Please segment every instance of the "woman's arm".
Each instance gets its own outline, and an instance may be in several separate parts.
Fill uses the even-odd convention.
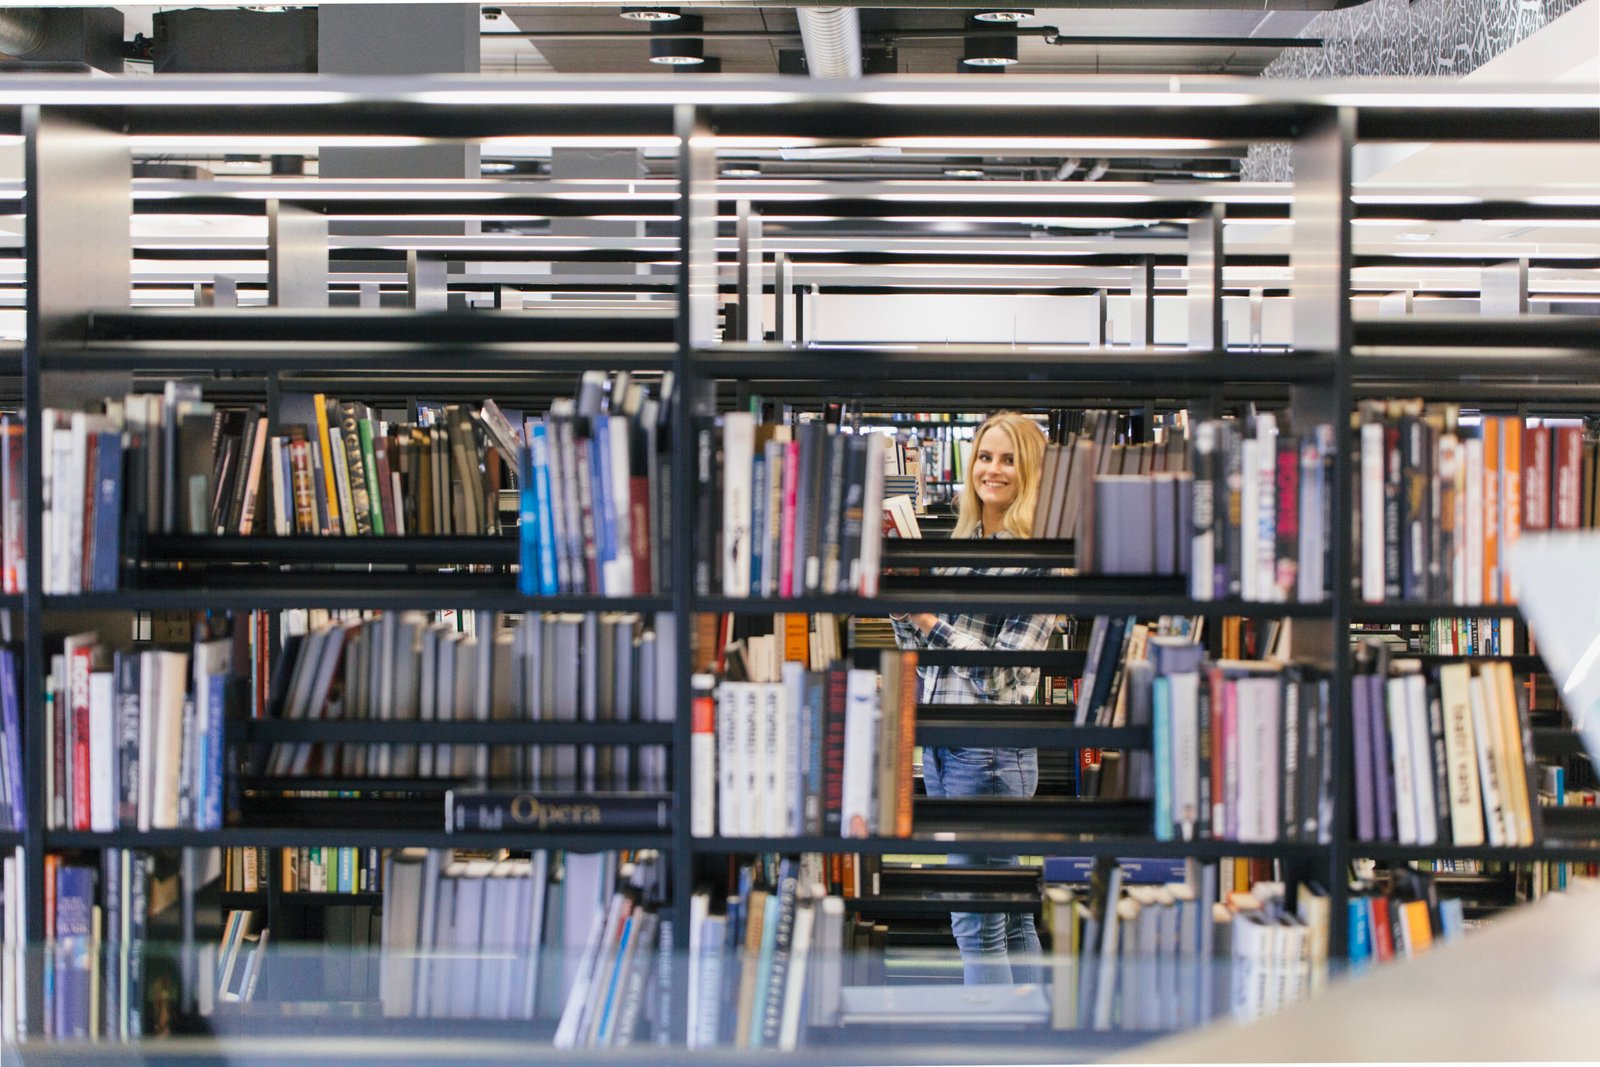
[[[915,622],[916,616],[899,615],[901,616],[890,615],[890,620],[895,634],[897,646],[903,649],[925,648],[929,647],[925,636],[922,630]]]
[[[975,627],[932,614],[910,616],[923,640],[923,647],[972,650],[1021,651],[1046,649],[1056,623],[1056,616],[1048,614],[1007,616],[995,627]],[[1025,703],[1034,695],[1027,690],[1037,687],[1038,671],[1037,667],[996,666],[992,667],[947,667],[970,682],[990,700],[1000,703]]]

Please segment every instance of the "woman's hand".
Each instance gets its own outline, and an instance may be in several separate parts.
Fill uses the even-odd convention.
[[[930,633],[937,621],[937,615],[930,613],[917,613],[910,615],[910,622],[915,626],[924,634]]]

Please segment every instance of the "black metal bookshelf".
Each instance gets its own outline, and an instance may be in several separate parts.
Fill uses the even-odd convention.
[[[580,103],[555,106],[528,89],[518,103],[483,100],[442,108],[361,85],[337,102],[270,107],[160,103],[160,92],[210,88],[180,76],[139,100],[111,100],[91,114],[68,89],[45,88],[23,121],[33,180],[27,210],[28,341],[22,350],[0,349],[0,375],[21,374],[28,434],[28,545],[43,546],[41,423],[47,376],[102,378],[133,370],[264,376],[274,389],[297,373],[355,386],[364,376],[460,375],[459,388],[482,395],[484,382],[603,369],[673,373],[680,397],[670,435],[686,446],[696,416],[713,413],[718,382],[807,383],[821,395],[910,393],[954,403],[1052,395],[1292,403],[1295,416],[1345,423],[1360,389],[1425,390],[1433,375],[1481,375],[1483,390],[1515,385],[1524,397],[1563,401],[1568,382],[1589,378],[1600,335],[1585,317],[1351,320],[1351,154],[1354,141],[1593,141],[1600,129],[1590,101],[1541,107],[1415,107],[1382,100],[1339,106],[1251,81],[1248,94],[1195,85],[1196,98],[1177,108],[1164,92],[1121,107],[1084,97],[1084,88],[1055,88],[1062,134],[1292,140],[1295,152],[1293,294],[1308,328],[1293,351],[1246,355],[1210,339],[1185,352],[1041,345],[841,346],[714,344],[708,311],[718,294],[714,196],[704,197],[710,136],[1037,135],[1038,109],[954,102],[935,84],[922,103],[870,108],[870,91],[784,90],[782,103],[723,103],[646,86],[652,102],[624,102],[627,86],[573,89]],[[1343,645],[1351,621],[1400,622],[1471,616],[1520,616],[1514,605],[1363,604],[1351,589],[1350,453],[1340,449],[1334,465],[1332,600],[1319,604],[1191,600],[1182,578],[884,576],[880,597],[730,598],[693,592],[691,537],[675,537],[669,594],[643,597],[522,597],[506,569],[516,558],[511,539],[151,538],[119,593],[43,595],[42,551],[29,552],[26,595],[0,597],[0,608],[21,614],[26,735],[32,742],[48,734],[43,697],[49,634],[66,614],[325,608],[674,613],[679,715],[669,723],[243,722],[230,725],[241,742],[658,744],[670,746],[676,820],[670,832],[454,834],[405,826],[312,825],[93,833],[44,829],[46,754],[36,742],[25,752],[30,825],[0,836],[0,847],[26,846],[28,940],[44,935],[44,852],[49,849],[262,847],[659,849],[671,859],[670,918],[686,945],[694,874],[701,861],[748,853],[850,852],[874,855],[965,853],[1283,859],[1319,876],[1331,895],[1334,946],[1341,945],[1352,858],[1596,861],[1600,834],[1578,816],[1544,812],[1546,843],[1517,849],[1357,843],[1350,822],[1349,666]],[[1149,803],[1005,806],[919,799],[911,838],[694,838],[689,833],[691,633],[694,613],[832,612],[876,615],[912,610],[1290,618],[1331,622],[1336,814],[1324,840],[1262,843],[1153,839]],[[674,309],[612,316],[372,309],[130,309],[123,249],[69,248],[63,234],[116,233],[127,208],[104,185],[126,181],[125,133],[316,134],[329,131],[456,138],[570,133],[678,137],[678,198],[646,213],[678,219]],[[1150,745],[1149,729],[1072,726],[1068,709],[923,708],[917,741],[1137,749]],[[928,543],[885,546],[886,567],[1070,566],[1066,543]],[[693,449],[673,449],[673,529],[693,529]],[[438,789],[444,782],[280,778],[276,788]],[[1129,213],[1189,222],[1203,206],[1175,199]],[[954,666],[1010,662],[1008,655],[942,652],[924,658]],[[1027,662],[1058,670],[1082,669],[1083,652],[1053,652]],[[346,901],[347,894],[289,894],[307,906]],[[897,262],[907,256],[864,254],[856,262]],[[406,1032],[450,1030],[442,1020]]]

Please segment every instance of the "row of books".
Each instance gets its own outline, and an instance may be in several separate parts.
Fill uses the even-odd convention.
[[[795,1050],[801,1043],[802,1024],[829,1025],[836,1023],[843,976],[845,913],[842,899],[825,894],[820,883],[818,857],[811,855],[741,868],[735,890],[722,895],[702,886],[691,896],[688,972],[688,1046],[692,1049],[718,1048]]]
[[[911,835],[912,753],[915,729],[916,653],[885,650],[880,655],[880,670],[852,668],[840,660],[823,671],[806,670],[801,663],[757,656],[734,677],[695,676],[691,746],[691,831],[695,836],[760,837],[837,834],[847,837]]]
[[[729,412],[717,422],[703,419],[696,428],[697,495],[695,589],[701,595],[788,597],[821,593],[876,594],[880,569],[884,478],[895,457],[885,434],[848,434],[820,421],[801,422],[798,426],[759,424],[749,412]]]
[[[1593,525],[1595,446],[1578,422],[1541,422],[1516,416],[1484,416],[1475,423],[1463,420],[1456,405],[1423,405],[1420,400],[1365,401],[1360,405],[1359,491],[1356,495],[1360,592],[1363,601],[1430,600],[1467,605],[1515,602],[1516,588],[1506,560],[1521,531],[1574,530]]]
[[[1600,787],[1592,764],[1578,759],[1570,768],[1558,763],[1540,763],[1536,765],[1537,801],[1543,807],[1594,807],[1600,803]],[[1537,873],[1543,882],[1536,890],[1565,890],[1572,879],[1600,877],[1600,863],[1547,862],[1538,865]]]
[[[1323,602],[1329,595],[1329,555],[1332,543],[1333,460],[1336,440],[1330,424],[1319,424],[1306,433],[1294,434],[1279,426],[1274,414],[1261,412],[1248,421],[1223,419],[1198,421],[1191,429],[1193,485],[1190,591],[1194,599],[1207,600],[1235,597],[1258,602]]]
[[[520,457],[520,589],[527,595],[586,594],[623,596],[670,592],[673,541],[670,430],[674,390],[671,374],[664,375],[658,394],[625,372],[609,376],[599,371],[584,372],[575,398],[558,398],[546,414],[503,427]]]
[[[1364,643],[1358,653],[1352,696],[1352,728],[1354,735],[1356,840],[1397,841],[1401,844],[1523,846],[1535,844],[1537,809],[1530,786],[1531,737],[1526,713],[1520,706],[1509,666],[1502,661],[1452,663],[1426,670],[1418,660],[1390,659],[1383,648]]]
[[[165,962],[147,953],[148,923],[156,883],[150,856],[116,848],[104,850],[99,867],[65,862],[55,853],[45,857],[45,951],[42,958],[44,1036],[61,1038],[133,1040],[146,1034],[151,1013],[170,1013],[175,990]]]
[[[1128,662],[1129,724],[1151,723],[1150,775],[1156,840],[1208,838],[1244,842],[1327,841],[1332,833],[1332,723],[1328,678],[1306,667],[1274,661],[1206,661],[1200,647],[1180,637],[1151,637],[1147,658]],[[1137,780],[1144,763],[1131,763],[1129,774]]]
[[[1286,907],[1282,883],[1257,884],[1249,894],[1232,893],[1227,897],[1230,970],[1230,1013],[1235,1020],[1246,1022],[1269,1015],[1308,997],[1321,988],[1326,979],[1331,914],[1327,895],[1312,882],[1301,885],[1293,912]]]
[[[276,857],[278,886],[282,892],[359,894],[381,891],[381,851],[375,848],[298,846],[275,849],[260,847],[231,847],[225,850],[222,875],[224,892],[252,894],[266,891],[273,877],[272,864]]]
[[[217,950],[212,981],[202,980],[202,985],[213,991],[213,1003],[245,1003],[253,1000],[264,967],[269,941],[270,929],[257,923],[255,912],[247,909],[232,909],[227,912],[222,937]],[[207,1015],[206,1006],[202,1003],[201,1012]]]
[[[1517,625],[1515,619],[1508,617],[1461,617],[1430,620],[1418,650],[1420,654],[1478,656],[1510,656],[1517,652]]]
[[[636,613],[524,613],[516,620],[481,611],[469,633],[458,614],[445,621],[419,612],[387,612],[368,618],[329,619],[305,634],[287,637],[273,678],[268,714],[288,720],[670,722],[674,718],[676,659],[673,617],[659,614],[650,622]],[[585,789],[666,789],[668,766],[664,745],[494,745],[299,742],[275,744],[259,771],[271,776],[330,775],[460,778],[485,782]]]
[[[201,633],[190,650],[111,651],[93,631],[67,636],[62,653],[52,656],[45,697],[48,728],[45,795],[49,803],[47,825],[53,829],[107,832],[123,829],[221,829],[224,805],[224,722],[232,655],[232,639]]]
[[[657,910],[664,882],[661,858],[653,852],[640,852],[623,862],[616,853],[552,853],[539,849],[526,856],[406,848],[386,859],[380,986],[383,1014],[392,1017],[443,1018],[558,1019],[556,1047],[622,1047],[669,1023],[663,1000],[670,988],[671,925]]]
[[[1045,448],[1033,534],[1037,538],[1074,538],[1078,570],[1088,573],[1179,573],[1177,542],[1180,529],[1187,530],[1187,519],[1179,516],[1188,469],[1185,432],[1180,425],[1164,428],[1152,438],[1136,442],[1127,436],[1128,424],[1120,412],[1091,408],[1065,435]],[[1145,532],[1148,536],[1130,536],[1130,532]]]
[[[1467,926],[1461,899],[1441,895],[1431,874],[1397,866],[1390,871],[1388,889],[1372,884],[1361,886],[1347,900],[1347,957],[1353,969],[1359,969],[1397,959],[1412,958],[1426,953],[1438,942],[1454,940],[1462,936]]]

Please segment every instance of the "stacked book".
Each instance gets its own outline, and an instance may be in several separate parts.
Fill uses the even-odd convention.
[[[727,1048],[793,1050],[802,1043],[803,1024],[836,1025],[846,959],[844,948],[845,914],[842,899],[824,893],[815,854],[741,870],[735,890],[719,896],[702,889],[691,898],[688,981],[688,1047],[695,1049]]]
[[[372,618],[328,619],[307,633],[288,636],[274,673],[267,704],[270,717],[294,720],[638,722],[671,722],[675,712],[675,633],[671,615],[656,616],[652,625],[637,613],[523,613],[514,624],[490,612],[475,613],[468,628],[462,615],[440,620],[419,612],[388,612]],[[330,775],[459,779],[503,785],[591,790],[666,789],[668,766],[664,746],[588,745],[491,745],[392,743],[285,743],[275,745],[257,771],[272,776]]]
[[[1206,420],[1193,426],[1191,465],[1193,477],[1190,589],[1194,599],[1210,600],[1234,597],[1260,602],[1322,602],[1328,598],[1332,524],[1334,431],[1329,424],[1319,424],[1306,434],[1287,433],[1268,412],[1245,424],[1232,420]]]
[[[520,507],[521,591],[529,595],[588,594],[623,596],[671,591],[672,496],[669,448],[673,387],[670,373],[661,383],[659,396],[624,372],[612,376],[594,370],[583,374],[576,398],[559,398],[543,417],[525,417],[515,438],[522,454]]]
[[[621,863],[615,853],[552,853],[540,849],[517,859],[501,852],[404,849],[389,856],[385,867],[380,992],[383,1014],[393,1018],[558,1019],[556,1047],[622,1047],[666,1031],[672,941],[670,923],[656,911],[666,881],[659,856],[646,850]]]
[[[381,887],[381,869],[380,850],[372,848],[299,846],[275,850],[262,847],[230,848],[225,851],[223,871],[223,891],[250,894],[266,891],[272,878],[271,864],[275,853],[279,860],[278,888],[283,892],[356,894],[378,892]]]
[[[1403,845],[1524,846],[1535,844],[1539,808],[1530,786],[1531,737],[1526,712],[1519,701],[1509,666],[1504,661],[1460,662],[1427,669],[1417,660],[1389,659],[1382,646],[1364,643],[1358,654],[1356,675],[1352,678],[1352,729],[1354,734],[1356,838],[1361,841],[1397,841]]]
[[[878,671],[852,668],[840,660],[821,670],[807,670],[802,662],[779,662],[775,653],[755,651],[721,678],[698,673],[693,680],[691,759],[691,833],[701,837],[779,837],[824,834],[852,837],[911,835],[912,758],[917,682],[915,653],[883,650]]]
[[[121,849],[106,849],[99,867],[64,862],[57,854],[46,855],[45,951],[41,954],[43,993],[43,1035],[59,1038],[131,1040],[152,1032],[154,1020],[147,1019],[148,1006],[157,1002],[156,985],[177,981],[176,972],[168,973],[156,955],[146,953],[151,896],[156,886],[151,857]],[[15,995],[25,995],[19,975]]]
[[[697,507],[694,577],[698,595],[789,597],[816,594],[877,595],[881,556],[883,480],[895,458],[887,436],[880,434],[849,434],[816,420],[797,426],[761,424],[748,412],[729,412],[717,422],[703,420],[696,429]]]
[[[215,1003],[241,1003],[253,1000],[265,965],[270,929],[257,923],[255,914],[252,910],[233,909],[228,911],[221,940],[216,955],[214,982],[209,984]]]
[[[1437,942],[1453,940],[1463,935],[1466,926],[1462,901],[1456,898],[1441,897],[1434,879],[1428,873],[1397,865],[1390,872],[1391,883],[1386,893],[1374,885],[1363,886],[1348,899],[1347,956],[1353,969],[1361,970],[1374,964],[1423,955]]]
[[[1425,405],[1419,400],[1363,401],[1360,412],[1357,495],[1359,588],[1363,601],[1427,600],[1469,605],[1515,602],[1517,592],[1506,562],[1521,531],[1572,530],[1595,526],[1596,442],[1577,420],[1527,420],[1515,415],[1464,419],[1455,405]]]
[[[53,829],[106,832],[122,829],[221,829],[223,822],[224,720],[233,644],[227,637],[197,639],[191,649],[111,653],[92,631],[66,637],[62,653],[52,657],[45,697],[47,826]]]

